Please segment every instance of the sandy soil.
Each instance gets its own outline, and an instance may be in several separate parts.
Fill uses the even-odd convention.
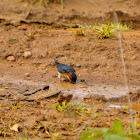
[[[60,139],[79,139],[84,130],[93,127],[112,127],[114,120],[119,119],[123,124],[126,130],[130,122],[130,118],[128,110],[122,107],[128,105],[126,95],[128,91],[125,84],[117,35],[106,39],[98,39],[95,30],[89,29],[85,29],[85,36],[76,36],[69,27],[73,27],[75,31],[79,31],[79,25],[99,25],[103,23],[114,22],[113,9],[118,15],[120,23],[131,25],[130,31],[122,31],[121,36],[125,62],[126,66],[126,71],[127,81],[131,92],[130,95],[132,103],[133,116],[140,124],[140,44],[139,40],[140,36],[140,2],[137,0],[130,1],[124,0],[116,0],[112,1],[108,0],[93,1],[77,0],[64,0],[64,7],[63,11],[60,4],[52,2],[46,8],[42,6],[38,7],[32,5],[24,0],[1,0],[0,3],[0,76],[0,108],[1,112],[0,117],[0,136],[5,139],[17,139],[21,138],[42,139],[55,139],[56,133],[60,134]],[[56,69],[52,57],[56,58],[61,62],[72,66],[76,71],[78,78],[76,85],[66,81],[59,82]],[[69,95],[72,95],[71,103],[76,103],[82,106],[88,106],[87,111],[92,111],[85,114],[78,113],[74,114],[69,111],[57,111],[52,106],[56,106],[61,99],[60,93],[65,96],[61,101],[70,100]],[[18,123],[18,131],[11,130],[12,126]],[[137,127],[137,133],[140,133],[140,127]]]

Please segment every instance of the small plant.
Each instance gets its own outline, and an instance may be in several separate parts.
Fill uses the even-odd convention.
[[[129,109],[128,105],[127,107],[126,105],[124,109],[128,111]]]
[[[109,37],[114,35],[116,33],[116,29],[114,27],[113,29],[110,23],[108,24],[102,24],[100,28],[96,28],[97,33],[98,33],[97,37],[101,39],[105,38],[109,38]]]
[[[137,132],[137,128],[140,127],[140,124],[136,118],[137,117],[135,117],[133,125],[134,125],[134,131]]]
[[[85,33],[84,28],[79,28],[79,30],[75,31],[74,29],[70,27],[70,28],[73,32],[75,35],[76,36],[85,36]]]
[[[83,116],[84,118],[86,114],[86,116],[93,114],[91,113],[96,113],[88,107],[86,107],[83,105],[76,102],[72,102],[66,103],[65,101],[63,102],[62,103],[62,107],[58,102],[58,105],[56,106],[52,106],[53,108],[61,112],[63,111],[67,112],[71,114],[77,114]]]
[[[25,137],[21,137],[21,138],[18,139],[20,140],[27,140],[29,139]]]
[[[29,40],[33,40],[34,38],[35,33],[29,33],[28,36]]]
[[[115,120],[114,124],[113,129],[103,128],[95,128],[92,130],[85,131],[82,136],[81,140],[96,140],[100,139],[107,140],[128,140],[129,138],[135,140],[139,140],[140,138],[140,136],[136,134],[132,133],[127,133],[123,131],[123,127],[121,122],[117,120]]]
[[[53,137],[54,140],[59,140],[61,138],[61,134],[57,133],[54,133],[52,137]]]
[[[107,23],[109,24],[102,24],[101,26],[93,25],[89,25],[85,24],[85,27],[80,25],[81,28],[94,29],[96,29],[97,33],[97,37],[100,39],[108,38],[115,35],[115,34],[117,30],[118,29],[122,31],[126,31],[130,30],[130,26],[124,25],[120,23],[118,25],[111,23]]]
[[[12,107],[13,111],[15,109],[19,109],[24,105],[16,105]]]

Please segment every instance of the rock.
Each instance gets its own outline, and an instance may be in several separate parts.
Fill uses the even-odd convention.
[[[18,130],[19,126],[20,125],[16,124],[14,125],[10,128],[10,129],[17,132],[20,130]]]
[[[26,77],[30,77],[30,74],[29,73],[25,73],[24,77],[25,75],[25,79]]]
[[[12,62],[15,61],[15,57],[13,56],[9,56],[8,55],[7,60]]]
[[[81,79],[81,82],[86,82],[86,80],[85,79]]]
[[[42,89],[44,90],[48,90],[49,89],[49,85],[45,85],[45,87],[44,85]]]
[[[70,102],[71,98],[72,100],[73,95],[72,94],[64,96],[65,95],[59,94],[58,99],[59,104],[62,105],[62,102],[66,101],[66,103]]]
[[[74,65],[79,68],[82,66],[79,64]]]
[[[23,30],[26,31],[27,29],[27,27],[21,26],[18,27],[19,30]]]
[[[32,55],[33,54],[29,51],[25,51],[23,55],[25,59],[26,58],[27,59],[31,57]]]

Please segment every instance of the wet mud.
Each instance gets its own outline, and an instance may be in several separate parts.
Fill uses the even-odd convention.
[[[114,120],[117,119],[122,122],[125,130],[130,126],[130,116],[128,108],[128,93],[132,104],[132,115],[139,125],[140,121],[140,44],[139,40],[140,36],[140,5],[139,1],[103,1],[103,0],[91,2],[91,1],[78,0],[64,1],[64,9],[62,10],[61,5],[57,2],[52,1],[46,9],[44,6],[34,6],[26,1],[16,0],[9,1],[5,0],[0,2],[0,34],[0,113],[0,136],[4,139],[26,138],[31,139],[55,139],[58,133],[61,139],[79,139],[83,131],[90,128],[99,127],[108,127],[112,128]],[[102,39],[97,38],[97,33],[91,29],[85,29],[85,36],[76,36],[69,27],[71,27],[77,32],[80,26],[91,25],[99,25],[110,22],[114,22],[114,10],[118,15],[119,22],[132,26],[130,30],[121,32],[123,52],[126,69],[126,74],[129,91],[125,85],[124,77],[117,35],[110,38]],[[57,70],[53,60],[53,56],[62,63],[72,66],[76,71],[78,79],[75,85],[65,80],[59,81],[57,74]],[[69,111],[59,111],[53,108],[59,104],[62,105],[64,101],[85,107],[88,107],[85,114],[74,114]],[[18,129],[10,129],[16,124],[18,124]],[[140,128],[137,124],[137,133],[140,134]],[[88,126],[84,127],[87,121],[89,121]]]

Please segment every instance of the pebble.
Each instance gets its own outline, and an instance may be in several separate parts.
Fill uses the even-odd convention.
[[[75,66],[80,68],[82,66],[80,64],[76,64]]]
[[[12,62],[15,61],[15,57],[13,56],[9,56],[8,55],[7,60]]]
[[[29,73],[25,73],[24,77],[25,76],[26,77],[30,77],[30,74]]]
[[[26,31],[28,29],[26,27],[20,26],[18,28],[19,30],[23,30]]]
[[[29,51],[25,51],[23,55],[25,59],[26,58],[27,59],[31,57],[32,55],[33,54]]]

